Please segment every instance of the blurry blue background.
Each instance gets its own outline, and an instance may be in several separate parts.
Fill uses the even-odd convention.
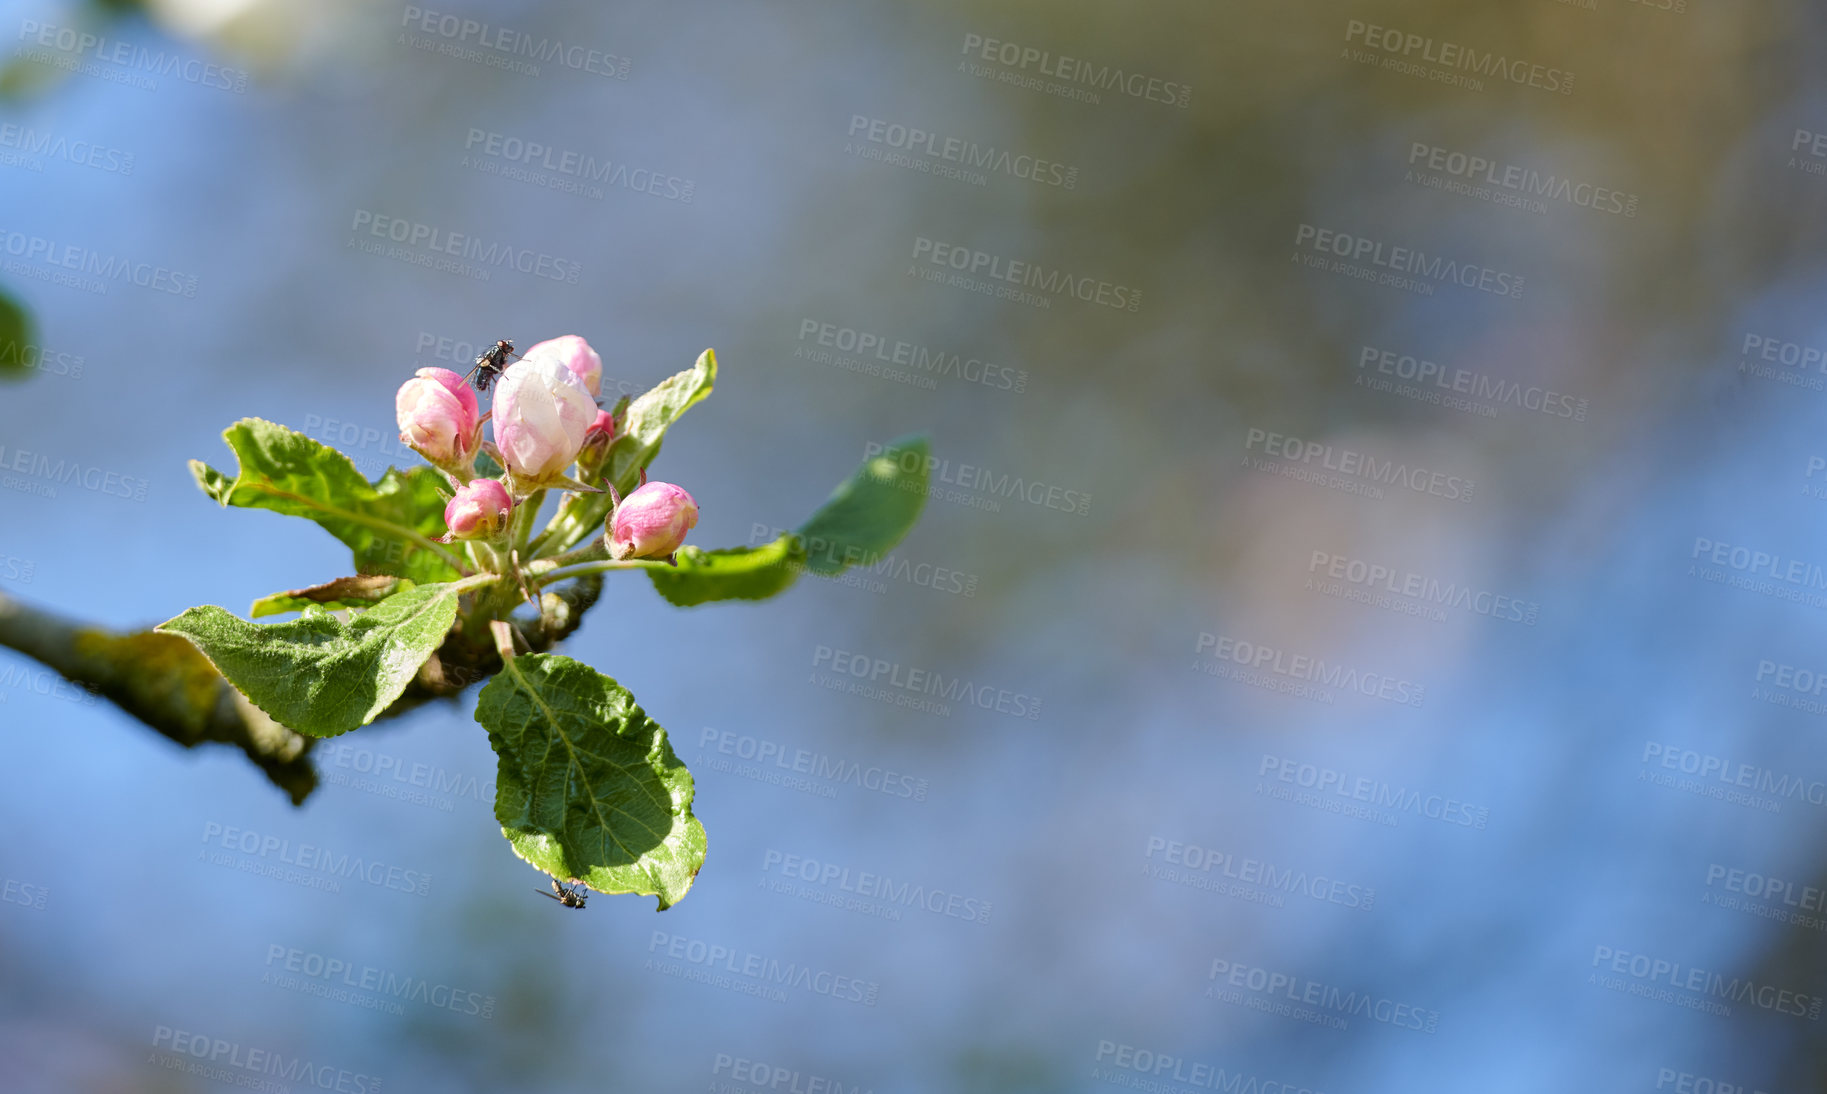
[[[646,898],[600,896],[580,915],[540,900],[490,813],[494,761],[468,695],[317,747],[322,786],[298,809],[231,749],[181,750],[112,707],[54,687],[35,661],[0,652],[0,1090],[189,1092],[257,1080],[233,1061],[258,1048],[383,1091],[786,1090],[1804,1090],[1821,1088],[1827,721],[1793,671],[1827,671],[1823,414],[1820,246],[1827,192],[1821,12],[1803,4],[1153,4],[1145,10],[1078,3],[309,5],[302,0],[157,0],[148,12],[31,1],[1,7],[0,288],[32,313],[36,369],[0,391],[0,594],[120,629],[345,574],[347,551],[303,522],[212,506],[193,486],[185,461],[229,462],[219,431],[262,415],[342,446],[370,476],[399,460],[390,399],[416,367],[467,364],[478,344],[582,333],[604,356],[607,389],[637,393],[716,347],[719,387],[673,431],[654,471],[697,496],[706,548],[803,520],[875,442],[926,430],[948,481],[883,573],[801,583],[777,601],[675,610],[626,574],[564,649],[629,686],[694,771],[710,854],[690,896],[660,916]],[[1043,306],[925,280],[925,239],[1142,291],[1134,312],[1043,291]],[[1034,720],[954,702],[943,714],[822,687],[840,651],[1041,700]],[[377,216],[475,236],[579,270],[574,283],[496,267],[483,280],[361,248]],[[229,828],[430,875],[425,897],[343,878],[335,891],[244,871],[281,856],[222,849]],[[1320,228],[1368,241],[1359,263],[1404,247],[1522,280],[1518,297],[1410,272],[1421,291],[1313,267]],[[910,369],[888,376],[819,359],[822,324],[998,366],[989,382]],[[1533,620],[1327,594],[1333,564],[1492,594]],[[103,291],[58,282],[32,241],[194,279],[194,295],[109,278]],[[843,907],[843,883],[782,876],[804,860],[947,893],[959,905]],[[893,146],[895,124],[1069,168],[1072,186]],[[868,1003],[707,967],[711,948],[871,984]],[[905,774],[919,799],[744,760],[760,750]],[[17,472],[19,451],[143,483],[143,500]],[[423,997],[309,991],[330,961],[429,986]],[[1455,85],[1440,43],[1523,62],[1523,81]],[[1395,390],[1407,356],[1487,392],[1463,406]],[[1303,679],[1297,656],[1396,681],[1413,705]],[[1084,511],[997,494],[975,471],[1090,496]],[[1092,89],[1065,56],[1142,77],[1140,93]],[[1420,470],[1421,490],[1367,480],[1348,452]],[[184,1034],[232,1047],[215,1074],[187,1073]],[[554,149],[528,164],[489,153],[491,139]],[[628,169],[580,184],[564,154]],[[1567,94],[1528,85],[1529,68],[1576,75]]]

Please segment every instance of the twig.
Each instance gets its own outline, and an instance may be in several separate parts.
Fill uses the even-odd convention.
[[[188,640],[179,636],[144,632],[123,633],[84,626],[0,594],[0,644],[35,659],[91,693],[98,694],[186,749],[213,742],[238,747],[299,805],[317,785],[317,775],[307,757],[313,741],[273,721],[235,690]]]

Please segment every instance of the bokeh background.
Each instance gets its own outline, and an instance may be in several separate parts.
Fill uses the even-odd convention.
[[[694,770],[710,854],[690,896],[659,916],[647,899],[599,897],[577,915],[531,894],[545,879],[510,854],[490,811],[494,761],[468,695],[316,748],[321,786],[298,808],[232,749],[186,749],[0,650],[0,1090],[193,1092],[279,1080],[235,1064],[255,1049],[310,1063],[322,1088],[430,1091],[1799,1090],[1826,1089],[1827,714],[1811,675],[1827,669],[1827,324],[1822,324],[1827,30],[1819,5],[1678,0],[1321,3],[314,3],[301,0],[14,1],[0,6],[0,289],[32,318],[0,365],[0,593],[117,629],[344,574],[345,549],[303,522],[210,505],[185,461],[227,461],[219,431],[256,414],[343,446],[369,475],[412,458],[392,440],[391,393],[417,366],[466,364],[479,344],[583,333],[618,391],[638,392],[716,347],[720,385],[674,429],[654,472],[696,494],[701,546],[738,545],[804,518],[875,442],[927,431],[946,478],[892,563],[765,602],[675,610],[627,574],[565,648],[630,687]],[[1134,311],[1042,291],[1039,304],[924,279],[923,239],[1141,291]],[[942,713],[823,687],[838,651],[1041,700],[1033,720],[953,702]],[[228,828],[430,875],[426,894],[250,873],[286,854],[223,851]],[[1313,247],[1319,229],[1489,270],[1514,296],[1414,274],[1406,286],[1349,276]],[[372,254],[378,217],[479,237],[578,275],[438,269],[423,246]],[[880,374],[819,343],[825,324],[990,367]],[[844,881],[783,877],[790,857],[946,893],[957,905],[845,907]],[[1060,166],[1039,180],[889,146],[894,124]],[[706,967],[711,947],[869,984],[864,1002]],[[1334,561],[1505,598],[1436,608],[1329,577]],[[761,750],[904,775],[914,797],[743,761]],[[1443,67],[1442,46],[1499,54],[1566,93]],[[1065,56],[1141,77],[1141,95],[1036,74]],[[168,276],[62,284],[46,249]],[[1325,467],[1364,455],[1439,476],[1432,494]],[[429,987],[400,998],[303,971],[332,965]],[[1305,679],[1301,656],[1392,685],[1385,697]],[[1408,356],[1486,393],[1396,387]],[[1011,478],[1090,497],[1082,509],[998,493]],[[233,1049],[199,1074],[179,1033]],[[47,479],[36,457],[82,465],[77,481]]]

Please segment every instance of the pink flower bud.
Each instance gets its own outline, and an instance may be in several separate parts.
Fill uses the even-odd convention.
[[[481,443],[481,431],[478,404],[474,393],[460,375],[446,368],[422,368],[399,388],[396,398],[396,416],[401,432],[401,440],[435,465],[448,468],[469,467]]]
[[[615,420],[607,411],[599,411],[595,419],[587,430],[584,444],[577,457],[579,473],[584,482],[594,484],[601,469],[609,447],[615,436]]]
[[[585,384],[568,367],[548,355],[537,360],[525,359],[511,364],[500,378],[493,403],[493,430],[504,463],[518,480],[540,481],[560,474],[575,459],[584,442],[585,434],[599,412]]]
[[[610,518],[609,551],[613,559],[647,558],[669,556],[680,546],[698,520],[698,507],[690,494],[676,485],[652,480],[629,494],[614,510]]]
[[[493,536],[505,528],[513,507],[512,500],[503,484],[496,479],[478,478],[460,487],[447,505],[445,512],[445,522],[453,537],[459,539],[473,539]]]
[[[537,343],[525,352],[524,359],[538,359],[551,358],[563,364],[582,380],[593,398],[600,395],[602,366],[600,357],[581,336],[567,335]]]

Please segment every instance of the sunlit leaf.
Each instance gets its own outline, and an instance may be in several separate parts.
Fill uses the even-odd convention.
[[[448,580],[458,576],[450,561],[429,542],[445,532],[442,515],[451,488],[441,475],[426,465],[404,472],[390,468],[382,478],[370,484],[344,454],[296,431],[263,419],[247,418],[226,429],[223,437],[238,458],[240,468],[232,477],[193,459],[190,466],[202,491],[226,506],[267,509],[312,520],[352,549],[358,573],[401,576],[422,584]]]
[[[262,625],[243,620],[214,605],[191,608],[156,629],[189,638],[231,683],[271,717],[291,729],[315,737],[335,736],[368,723],[403,693],[432,652],[443,642],[455,620],[461,588],[454,585],[425,585],[397,593],[344,622],[319,605],[310,605],[298,620]]]
[[[599,892],[653,895],[664,910],[686,894],[703,862],[706,846],[704,828],[690,812],[695,788],[690,773],[674,753],[663,731],[616,681],[579,662],[560,655],[540,654],[513,657],[480,693],[476,714],[499,758],[495,814],[515,853],[560,881],[580,880]]]

